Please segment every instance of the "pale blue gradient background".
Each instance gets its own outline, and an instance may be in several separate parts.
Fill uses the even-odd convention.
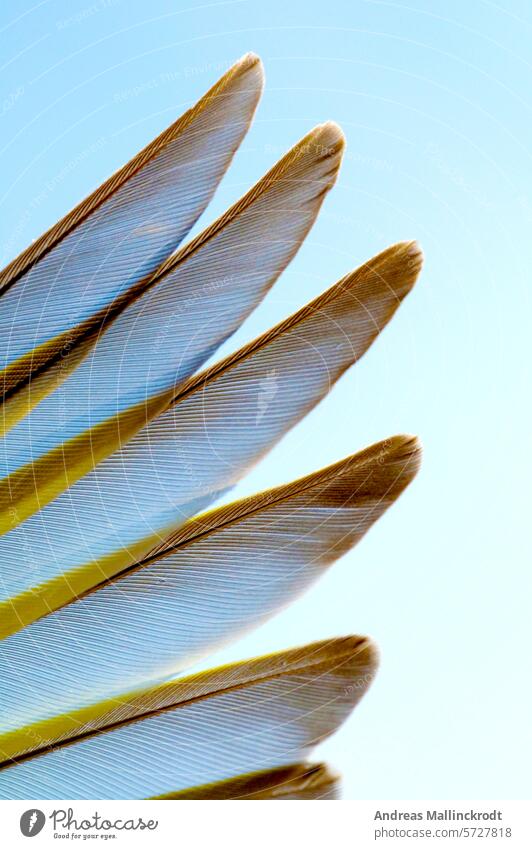
[[[1,5],[1,260],[7,261],[184,110],[241,54],[252,49],[264,59],[268,84],[256,121],[203,223],[243,192],[286,148],[315,124],[332,117],[343,125],[349,143],[340,180],[302,251],[258,312],[231,343],[232,348],[302,304],[354,266],[396,240],[418,237],[426,252],[426,267],[419,284],[371,352],[240,487],[241,494],[303,474],[397,431],[418,432],[425,445],[425,466],[413,486],[356,550],[340,561],[313,591],[266,626],[217,656],[217,660],[234,659],[354,630],[372,635],[383,651],[378,681],[346,727],[319,753],[344,772],[346,798],[525,798],[530,795],[530,366],[530,268],[532,209],[530,167],[532,8],[526,0],[409,3],[269,0],[203,4],[182,0],[48,0],[35,4],[22,0]]]

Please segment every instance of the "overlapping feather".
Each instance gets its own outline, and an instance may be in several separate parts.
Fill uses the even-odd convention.
[[[3,583],[0,634],[7,635],[137,561],[170,532],[229,489],[295,424],[326,394],[348,366],[357,361],[386,324],[414,282],[420,264],[418,248],[407,242],[389,249],[345,278],[310,304],[249,345],[186,384],[159,417],[114,455],[36,515],[0,539],[0,556],[3,562]],[[274,380],[275,396],[263,411],[259,404],[265,381]],[[22,572],[18,564],[22,544],[32,563],[32,571]]]
[[[0,681],[9,681],[9,686],[0,686],[0,749],[5,755],[54,742],[46,739],[46,729],[72,731],[77,727],[76,712],[96,700],[112,698],[151,679],[162,679],[185,669],[216,648],[269,618],[308,588],[335,559],[354,545],[406,487],[418,469],[419,449],[414,438],[395,437],[306,478],[216,510],[190,522],[164,542],[155,553],[114,579],[8,638],[0,644]]]
[[[9,428],[54,387],[54,380],[43,380],[48,370],[55,366],[53,378],[63,380],[76,364],[75,350],[89,335],[93,344],[101,328],[136,294],[143,290],[151,275],[183,239],[207,205],[248,128],[262,90],[263,70],[257,57],[249,54],[231,68],[205,96],[150,144],[4,269],[0,274],[0,361],[2,397],[10,402],[4,407],[4,428]],[[18,404],[13,403],[21,392],[23,396]]]
[[[339,777],[323,764],[313,765],[305,763],[288,767],[243,775],[236,778],[162,795],[154,798],[170,800],[313,800],[331,800],[339,798]]]
[[[0,511],[3,516],[8,505],[13,513],[0,523],[3,532],[31,516],[122,445],[165,408],[182,383],[239,327],[293,256],[312,223],[338,169],[344,140],[335,125],[324,125],[302,140],[262,181],[190,245],[162,265],[142,295],[131,301],[99,336],[91,352],[69,377],[5,435],[0,458]]]
[[[103,703],[97,703],[78,713],[78,732],[28,756],[18,757],[0,771],[0,798],[132,798],[157,796],[225,780],[254,771],[297,765],[344,720],[368,688],[374,675],[377,661],[374,648],[365,638],[353,637],[322,642],[171,682]]]
[[[0,798],[334,798],[339,783],[324,765],[310,766],[304,761],[313,746],[337,728],[367,689],[376,668],[375,650],[365,638],[340,638],[182,679],[173,678],[217,647],[263,622],[298,596],[338,557],[355,544],[406,487],[417,471],[421,452],[414,437],[393,437],[305,478],[195,517],[222,496],[325,396],[344,371],[365,353],[413,286],[422,263],[416,242],[398,243],[360,267],[285,321],[204,372],[196,371],[250,314],[300,247],[337,175],[344,143],[341,131],[331,122],[316,128],[292,149],[241,200],[182,249],[175,250],[207,204],[250,123],[262,86],[261,62],[250,54],[234,66],[195,106],[0,273],[0,356],[3,440],[0,461]]]

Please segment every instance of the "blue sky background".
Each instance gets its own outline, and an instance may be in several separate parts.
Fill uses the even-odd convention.
[[[426,266],[418,286],[368,355],[238,489],[239,495],[301,475],[398,431],[419,433],[425,446],[424,468],[411,488],[353,552],[344,557],[306,597],[255,633],[215,656],[221,662],[350,631],[370,634],[380,645],[383,663],[375,685],[343,730],[323,746],[320,754],[344,772],[346,798],[525,798],[530,795],[530,636],[530,285],[532,204],[530,168],[532,8],[526,0],[367,2],[360,0],[248,0],[200,4],[185,0],[20,0],[1,7],[0,261],[6,262],[181,113],[239,56],[250,49],[262,55],[266,71],[266,90],[253,127],[202,223],[222,211],[312,126],[332,117],[343,126],[349,144],[340,178],[305,246],[262,306],[230,344],[236,347],[317,294],[347,271],[396,240],[418,237],[426,253]]]

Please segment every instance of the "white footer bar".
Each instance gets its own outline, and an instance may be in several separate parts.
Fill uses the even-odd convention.
[[[502,849],[532,849],[532,802],[522,801],[392,801],[286,802],[279,804],[258,802],[96,801],[33,801],[0,801],[0,845],[7,847],[26,846],[35,847],[84,845],[132,847],[203,847],[241,849],[307,849],[385,847],[457,849],[487,846]]]

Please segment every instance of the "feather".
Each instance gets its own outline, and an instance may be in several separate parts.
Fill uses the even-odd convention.
[[[343,136],[334,123],[317,128],[295,146],[267,175],[225,214],[187,246],[164,263],[151,282],[149,290],[127,306],[99,338],[97,344],[72,375],[5,436],[0,462],[0,511],[0,531],[4,532],[34,513],[123,444],[163,408],[178,388],[237,328],[259,302],[295,254],[316,217],[324,197],[336,177],[343,148]]]
[[[359,359],[386,324],[415,282],[422,256],[410,243],[400,243],[374,258],[278,326],[186,384],[166,412],[139,433],[130,443],[29,521],[0,538],[1,579],[0,634],[4,637],[140,560],[169,533],[233,486],[280,438],[319,402],[348,367]],[[264,407],[261,395],[272,379],[275,393]],[[21,548],[33,568],[24,572],[20,569]]]
[[[377,662],[375,649],[365,637],[345,637],[313,644],[304,647],[203,673],[124,696],[113,703],[96,704],[78,714],[78,733],[52,748],[18,759],[0,769],[0,799],[51,798],[146,798],[231,779],[247,773],[294,766],[304,761],[311,749],[339,727],[366,691],[374,675]]]
[[[78,365],[80,343],[89,336],[94,342],[100,329],[142,287],[159,265],[179,244],[206,207],[249,126],[262,89],[262,68],[259,59],[250,53],[232,67],[205,96],[115,174],[0,272],[0,395],[7,401],[2,413],[4,430],[8,430]]]
[[[141,685],[180,672],[223,644],[265,621],[300,595],[339,557],[357,542],[409,484],[419,467],[420,450],[415,438],[398,436],[377,444],[349,458],[299,480],[221,508],[193,520],[168,539],[141,564],[0,643],[0,735],[13,732],[23,724],[25,744],[20,736],[11,737],[13,747],[27,751],[50,742],[44,739],[46,721],[62,722],[69,729],[76,711],[96,700],[108,699]]]
[[[251,774],[200,787],[192,787],[184,791],[166,794],[155,798],[163,800],[329,800],[339,799],[340,785],[338,776],[330,771],[326,765],[297,764],[293,766]]]

